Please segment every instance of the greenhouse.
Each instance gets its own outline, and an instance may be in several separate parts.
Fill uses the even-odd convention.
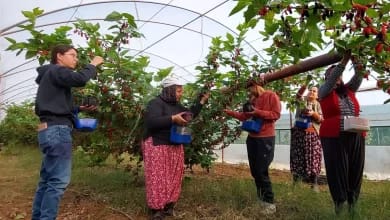
[[[41,0],[27,1],[1,2],[0,37],[0,172],[4,176],[0,178],[0,192],[0,204],[0,219],[253,219],[387,219],[390,215],[390,60],[390,2],[386,0],[323,1],[237,0],[73,0],[57,1]],[[346,126],[349,117],[361,122],[350,130]],[[304,174],[298,174],[294,163],[302,165]],[[303,130],[297,124],[302,120],[308,120]],[[298,126],[302,136],[295,136]]]

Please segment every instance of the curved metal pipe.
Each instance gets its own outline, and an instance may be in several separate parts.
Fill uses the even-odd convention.
[[[167,23],[154,21],[140,20],[138,19],[134,21],[144,22],[148,22],[150,23],[164,25],[174,27],[180,27],[182,26]],[[67,21],[57,22],[45,24],[36,26],[37,28],[50,26],[55,25],[57,25],[70,22],[75,22],[78,20],[71,20]],[[203,35],[208,36],[206,37],[212,38],[212,36],[201,32],[190,28],[186,28],[184,27],[181,29],[184,29],[193,32]],[[25,31],[24,29],[20,29],[18,30],[12,31],[3,33],[3,37],[4,36],[11,34],[17,33]],[[83,19],[83,21],[104,21],[104,19],[100,18],[93,18],[89,19]]]
[[[0,92],[0,95],[3,95],[7,93],[5,92],[13,88],[26,82],[32,80],[30,79],[34,79],[36,77],[33,77],[29,78],[13,85],[8,87]],[[10,92],[12,92],[11,90]]]
[[[11,91],[6,92],[0,95],[5,95],[9,93],[17,91],[23,89],[27,88],[31,88],[32,90],[33,87],[37,87],[38,86],[34,84],[30,84],[30,85],[23,86],[18,88]],[[24,91],[26,91],[25,89]]]
[[[127,2],[136,3],[140,3],[156,5],[161,5],[178,9],[191,12],[200,16],[197,17],[204,17],[220,25],[230,31],[236,35],[238,35],[234,30],[220,22],[208,16],[202,14],[193,10],[177,6],[164,4],[164,3],[151,2],[147,1],[127,0],[118,0],[116,1],[110,1],[96,2],[88,3],[77,5],[66,7],[48,12],[44,13],[37,17],[42,17],[48,15],[62,11],[74,8],[78,8],[87,6],[91,5],[106,4]],[[10,26],[0,30],[0,36],[3,36],[3,33],[8,30],[15,27],[28,21],[27,19],[23,21],[22,21]],[[261,54],[247,41],[245,39],[244,42],[252,48],[256,52],[258,56],[265,60]]]
[[[10,100],[14,100],[17,96],[22,94],[28,91],[31,91],[31,89],[28,89],[24,90],[16,94],[11,97],[8,97],[8,98],[1,101],[1,103],[9,103]],[[34,94],[30,94],[26,96],[22,96],[24,97],[28,97],[32,95],[36,95]]]

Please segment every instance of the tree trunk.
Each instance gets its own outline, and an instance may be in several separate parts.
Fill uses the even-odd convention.
[[[342,55],[335,53],[329,53],[305,60],[293,65],[287,67],[276,71],[271,73],[265,74],[261,76],[262,80],[264,84],[277,80],[301,73],[305,72],[321,67],[336,63],[342,59]]]

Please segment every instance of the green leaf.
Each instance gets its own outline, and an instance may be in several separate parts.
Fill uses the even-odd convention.
[[[229,16],[233,15],[240,11],[252,3],[252,1],[246,0],[239,0],[237,4],[232,10],[229,14]]]
[[[334,15],[328,19],[325,23],[327,28],[332,28],[339,25],[341,20],[340,15],[341,14],[335,13],[334,14]]]
[[[55,32],[64,32],[65,33],[73,29],[69,26],[59,26],[61,27],[57,27],[55,30]]]
[[[12,44],[15,44],[17,41],[11,38],[7,37],[4,38]]]
[[[28,59],[33,58],[31,57],[36,57],[37,55],[37,51],[31,50],[30,50],[26,52],[25,58]]]
[[[106,40],[110,41],[114,39],[114,36],[112,35],[106,34],[105,37]]]
[[[377,2],[377,0],[355,0],[352,2],[364,5],[372,4]]]
[[[35,8],[31,11],[33,12],[35,16],[39,16],[43,14],[44,10],[43,10],[38,7]]]
[[[221,41],[221,37],[214,37],[212,40],[212,45],[220,45]]]
[[[389,13],[390,9],[390,4],[384,4],[381,10],[382,15],[383,14],[385,14]]]
[[[276,50],[275,47],[269,47],[271,48],[266,48],[263,50],[267,52],[267,53],[271,54]]]
[[[257,55],[255,55],[250,59],[254,62],[258,62],[259,58]]]
[[[278,22],[274,22],[274,19],[272,18],[266,18],[265,21],[265,30],[267,35],[264,36],[271,35],[273,35],[278,29],[279,28],[279,24]]]
[[[137,56],[136,61],[140,63],[138,64],[143,67],[146,67],[149,63],[149,58],[144,56],[140,56],[142,57],[138,57]]]
[[[257,15],[258,12],[257,11],[254,7],[253,5],[250,5],[247,10],[247,11],[244,12],[245,23],[246,22],[247,22]]]
[[[226,51],[231,51],[236,47],[231,43],[227,42],[223,42],[224,47],[222,48]]]
[[[107,16],[105,19],[105,21],[117,21],[121,19],[122,17],[122,15],[118,12],[115,11],[113,12],[108,15]]]
[[[23,43],[16,43],[11,45],[5,50],[17,50],[21,49],[21,50],[25,49],[25,44]]]
[[[379,15],[377,11],[377,10],[370,8],[368,10],[367,8],[366,15],[372,18],[376,18],[380,16]]]
[[[34,30],[35,26],[34,24],[29,24],[27,25],[18,25],[18,27],[19,27],[26,30],[30,31]]]
[[[350,0],[331,0],[331,8],[336,11],[345,11],[350,9],[351,7]]]
[[[316,26],[313,26],[305,32],[306,34],[307,39],[318,45],[321,48],[324,41],[323,42],[321,30]]]
[[[306,37],[306,35],[304,31],[304,29],[299,29],[301,30],[294,30],[292,33],[292,38],[294,42],[300,44],[305,41]]]
[[[127,53],[128,55],[129,49],[125,49],[123,50],[118,54],[121,56],[125,56]]]
[[[233,44],[234,42],[234,38],[232,34],[228,33],[227,32],[226,37],[229,43]]]
[[[29,18],[29,20],[34,20],[35,18],[35,16],[33,12],[29,11],[22,11],[22,14],[27,18]]]
[[[155,76],[153,80],[157,82],[159,82],[171,73],[174,67],[170,67],[163,69],[159,69],[156,76]]]
[[[114,29],[117,28],[119,29],[119,26],[117,25],[113,25],[109,27],[108,30]]]
[[[134,20],[134,16],[130,14],[126,13],[123,13],[122,16],[126,18],[129,25],[134,28],[137,28],[137,26]]]
[[[40,65],[44,64],[46,60],[45,59],[43,56],[40,56],[38,59]]]
[[[20,53],[24,50],[20,49],[16,54],[16,56],[20,55]]]
[[[258,20],[259,19],[251,19],[251,20],[247,22],[247,27],[251,28],[255,28],[256,24],[257,26]]]

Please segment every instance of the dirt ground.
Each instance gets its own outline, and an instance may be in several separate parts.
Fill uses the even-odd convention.
[[[17,159],[0,157],[0,220],[4,220],[31,219],[31,207],[35,185],[35,175],[24,170],[16,168]],[[60,212],[57,219],[62,220],[119,220],[134,219],[138,220],[147,219],[146,216],[132,216],[115,209],[104,203],[93,199],[88,195],[83,194],[74,190],[70,187],[66,192],[61,202]],[[215,164],[208,174],[204,169],[195,167],[193,174],[186,170],[186,175],[192,176],[194,175],[206,178],[215,178],[232,177],[251,178],[248,167],[244,165]],[[289,173],[281,171],[271,171],[272,179],[278,179],[278,181],[289,180]]]
[[[31,208],[36,182],[36,173],[31,173],[31,170],[38,170],[38,167],[26,169],[19,168],[17,156],[8,156],[4,157],[0,154],[0,220],[12,220],[31,219]],[[66,192],[61,203],[60,212],[57,219],[62,220],[114,220],[137,219],[144,219],[142,218],[127,217],[126,214],[112,208],[106,204],[94,200],[89,196],[75,191],[70,187]]]

